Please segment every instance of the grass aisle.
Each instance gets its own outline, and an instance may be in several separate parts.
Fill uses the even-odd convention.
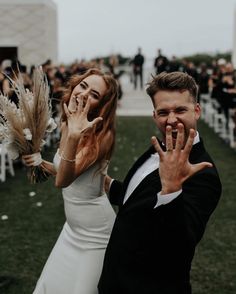
[[[7,215],[9,220],[0,220],[0,275],[12,275],[17,279],[8,289],[0,293],[9,294],[31,294],[43,266],[59,234],[64,222],[63,204],[60,190],[54,188],[52,179],[45,183],[31,186],[27,181],[25,169],[16,166],[16,175],[13,179],[9,175],[5,183],[0,183],[0,216]],[[236,288],[236,205],[235,201],[236,193],[236,152],[227,147],[210,129],[200,122],[199,129],[209,152],[214,159],[219,171],[223,186],[223,194],[219,205],[208,225],[206,233],[197,249],[193,264],[192,273],[193,294],[236,294]],[[111,176],[122,179],[133,162],[150,144],[150,138],[156,131],[151,119],[147,118],[118,118],[118,124],[116,149],[108,171]],[[52,158],[54,150],[47,152],[47,158]],[[30,192],[36,192],[35,196],[31,196]]]

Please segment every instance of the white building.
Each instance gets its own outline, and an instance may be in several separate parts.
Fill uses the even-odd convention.
[[[56,4],[51,0],[0,0],[0,64],[3,60],[16,58],[23,64],[28,66],[41,64],[50,58],[53,62],[57,62],[58,56],[57,8]]]
[[[233,27],[234,25],[233,30],[233,43],[232,58],[232,63],[235,69],[236,69],[236,7],[235,5],[234,14],[234,20]]]

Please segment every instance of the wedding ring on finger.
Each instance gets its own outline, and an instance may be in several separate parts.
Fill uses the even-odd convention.
[[[72,109],[68,109],[68,113],[67,117],[68,117],[72,114],[76,112],[76,109],[70,110]]]
[[[166,152],[172,152],[174,150],[172,149],[167,149]]]

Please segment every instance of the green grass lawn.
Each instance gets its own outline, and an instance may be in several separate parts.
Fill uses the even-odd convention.
[[[0,219],[0,275],[10,275],[15,277],[15,282],[7,289],[0,293],[9,294],[31,294],[35,284],[45,262],[58,236],[64,222],[63,204],[60,190],[55,188],[52,179],[42,184],[32,185],[28,182],[25,169],[20,166],[15,165],[16,176],[12,178],[8,175],[6,183],[0,183],[0,216],[7,215],[9,219],[4,221]],[[209,152],[214,159],[219,171],[223,186],[223,192],[221,200],[209,223],[203,239],[197,248],[192,269],[193,294],[236,294],[236,288],[236,160],[236,152],[232,150],[205,125],[201,122],[198,127]],[[122,179],[130,166],[136,159],[150,144],[150,137],[157,132],[151,118],[137,118],[118,118],[117,124],[118,128],[117,135],[116,149],[109,168],[109,174],[114,177]],[[52,158],[55,148],[45,153],[46,158]],[[33,197],[28,196],[31,191],[37,194]],[[37,206],[38,202],[42,202],[42,206]]]

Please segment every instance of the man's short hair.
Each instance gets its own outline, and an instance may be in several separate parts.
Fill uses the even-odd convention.
[[[155,94],[159,91],[165,90],[168,91],[178,91],[182,92],[188,90],[192,98],[194,103],[197,103],[198,91],[198,87],[195,81],[191,76],[186,73],[175,71],[177,72],[173,72],[169,73],[163,72],[153,77],[152,81],[148,84],[148,86],[146,90],[147,94],[151,97],[152,101],[153,102],[154,102],[153,98]]]

